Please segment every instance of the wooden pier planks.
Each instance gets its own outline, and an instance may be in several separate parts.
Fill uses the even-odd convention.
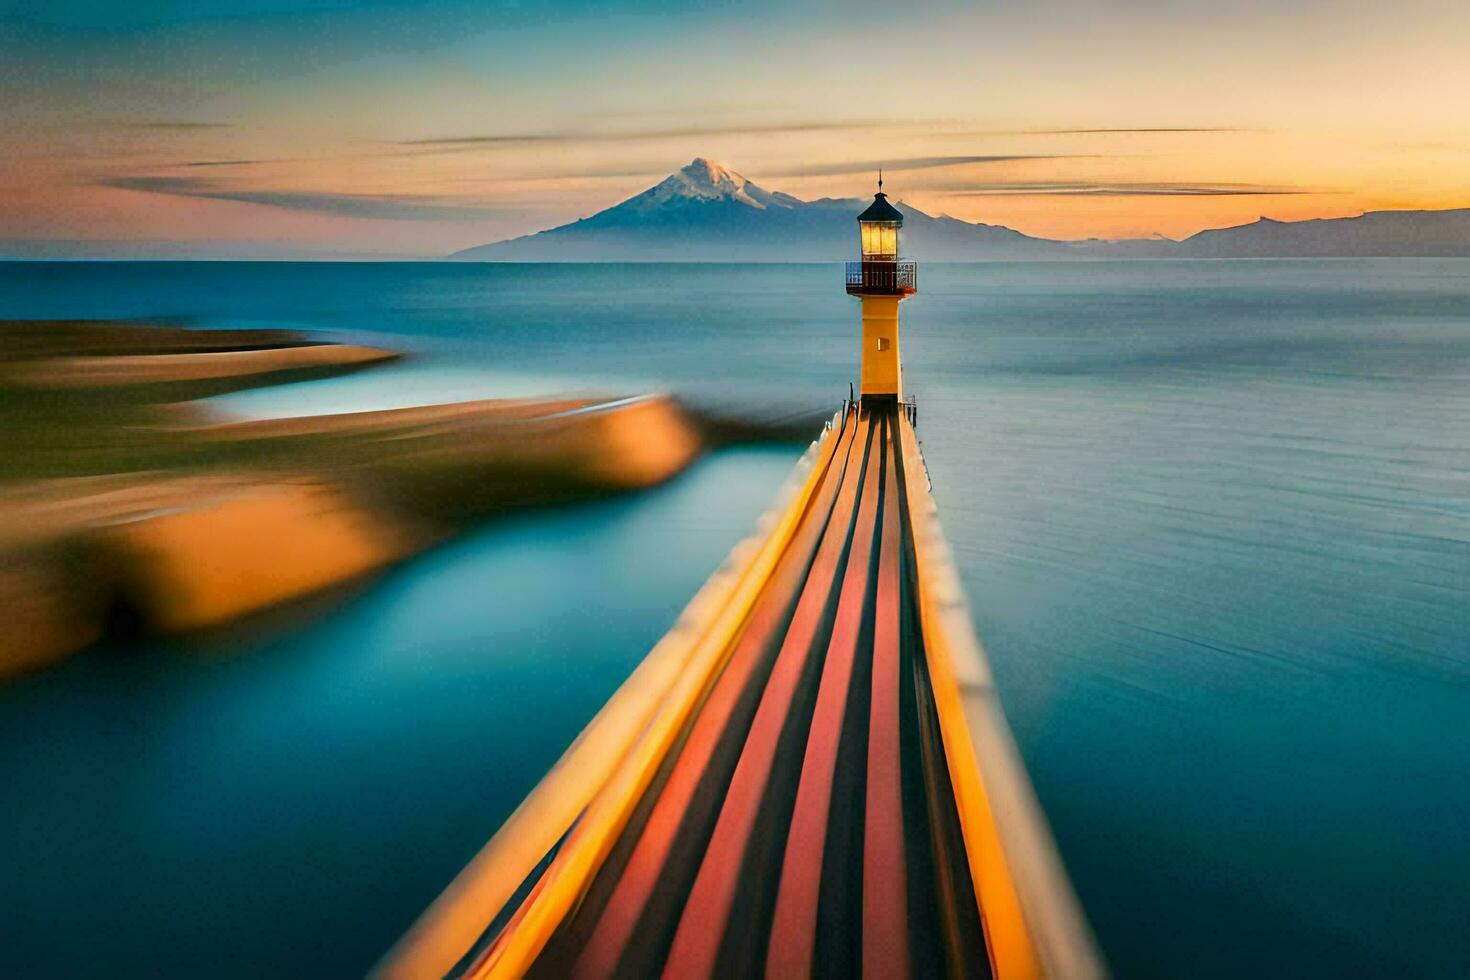
[[[569,973],[578,977],[608,976],[621,969],[627,972],[630,943],[656,889],[679,872],[666,865],[679,833],[692,833],[689,823],[709,819],[700,809],[714,813],[714,800],[696,800],[696,794],[715,760],[716,750],[732,731],[749,729],[751,710],[740,712],[750,685],[760,678],[762,665],[769,669],[767,654],[792,611],[791,606],[808,573],[821,537],[832,517],[840,485],[851,463],[855,421],[845,418],[843,434],[832,465],[787,554],[783,556],[732,657],[699,714],[614,889]]]
[[[833,800],[833,791],[847,705],[867,608],[887,430],[886,421],[880,419],[862,478],[860,504],[806,744],[794,809],[791,815],[766,960],[766,977],[803,977],[812,970],[823,878],[823,861]]]
[[[846,551],[862,465],[850,465],[835,509],[753,722],[713,834],[683,912],[662,974],[667,977],[699,977],[713,974],[731,917],[745,856],[776,760],[777,748]],[[870,427],[866,416],[859,421],[852,453],[866,453]]]
[[[884,468],[883,508],[874,611],[870,709],[868,723],[867,768],[863,855],[862,968],[865,978],[906,977],[910,971],[908,908],[908,885],[902,787],[900,692],[903,682],[900,645],[901,616],[902,514],[896,470],[900,459],[896,417],[886,442],[887,462]]]

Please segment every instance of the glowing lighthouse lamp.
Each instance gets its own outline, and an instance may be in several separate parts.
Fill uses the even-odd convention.
[[[866,405],[883,402],[897,403],[903,399],[899,342],[898,303],[917,291],[916,263],[899,259],[898,246],[899,230],[903,222],[903,214],[889,203],[883,191],[880,173],[877,192],[871,205],[857,218],[860,230],[861,260],[846,263],[846,292],[861,299],[862,338],[860,386],[862,402]]]

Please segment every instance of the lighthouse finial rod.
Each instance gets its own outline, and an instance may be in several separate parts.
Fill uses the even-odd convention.
[[[878,172],[878,189],[881,193],[883,185],[882,171],[881,166]]]

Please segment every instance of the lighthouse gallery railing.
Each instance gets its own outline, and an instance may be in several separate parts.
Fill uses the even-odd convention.
[[[847,286],[873,290],[912,291],[917,290],[917,266],[915,261],[847,261],[845,265],[845,281]]]

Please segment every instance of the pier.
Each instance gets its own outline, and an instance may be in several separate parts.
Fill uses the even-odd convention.
[[[1104,972],[1001,712],[935,517],[923,460],[907,413],[895,404],[855,404],[837,415],[807,453],[784,500],[703,588],[676,624],[497,835],[382,963],[383,977],[805,976],[814,972],[877,976],[1096,977]]]

